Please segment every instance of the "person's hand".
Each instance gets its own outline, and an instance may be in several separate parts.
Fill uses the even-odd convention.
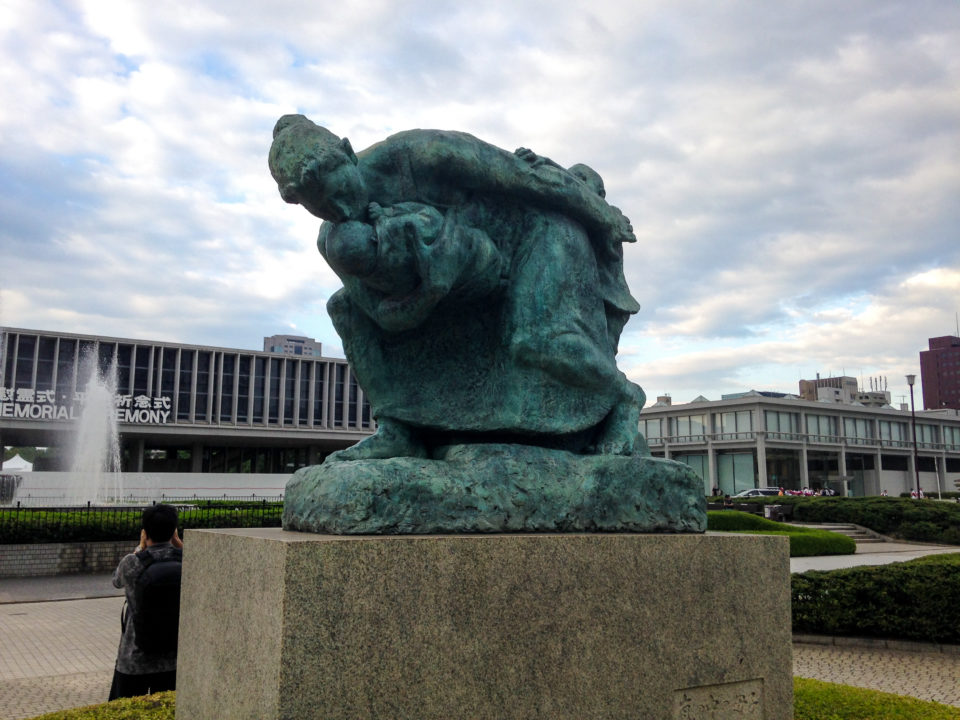
[[[530,149],[523,147],[519,147],[513,152],[517,157],[533,167],[535,167],[543,162],[536,153]]]
[[[182,540],[178,537],[178,531],[175,529],[174,533],[171,539],[171,543],[173,547],[178,548],[183,548],[183,544]]]

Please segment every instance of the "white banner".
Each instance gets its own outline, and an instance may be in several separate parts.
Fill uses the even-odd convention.
[[[69,405],[60,404],[53,390],[36,391],[31,389],[0,388],[0,418],[25,419],[41,421],[54,421],[75,420],[79,418],[83,407],[84,393],[79,392],[74,393],[73,404]],[[163,424],[169,422],[173,402],[169,396],[153,397],[141,394],[139,395],[118,395],[115,399],[117,422],[127,424]]]

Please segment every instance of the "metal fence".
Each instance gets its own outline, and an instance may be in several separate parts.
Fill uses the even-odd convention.
[[[139,537],[143,509],[158,500],[111,506],[96,505],[55,507],[14,506],[0,509],[0,544],[126,540],[134,541]],[[179,511],[179,531],[197,528],[280,527],[282,517],[282,496],[256,498],[248,496],[242,497],[204,498],[165,497],[160,501],[176,506]]]

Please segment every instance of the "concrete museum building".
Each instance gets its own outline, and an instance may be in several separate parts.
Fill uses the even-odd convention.
[[[722,493],[734,494],[748,488],[773,486],[793,489],[830,487],[847,496],[878,495],[883,490],[894,496],[915,488],[917,473],[924,493],[936,497],[937,491],[956,491],[960,476],[960,413],[954,410],[916,412],[917,460],[915,465],[910,410],[843,400],[844,394],[833,394],[832,387],[845,387],[852,378],[843,384],[824,379],[818,401],[781,393],[748,392],[711,401],[701,397],[690,403],[674,405],[666,395],[642,411],[640,425],[654,455],[689,463],[703,479],[705,494],[718,486]]]
[[[57,494],[57,484],[70,468],[69,459],[92,365],[104,376],[115,375],[115,416],[119,435],[125,494],[151,496],[280,494],[292,471],[319,462],[330,452],[353,444],[375,430],[370,408],[346,360],[321,356],[318,343],[304,351],[303,337],[280,342],[277,335],[264,341],[273,351],[256,351],[0,327],[0,445],[53,448],[52,454],[21,479],[17,496]]]

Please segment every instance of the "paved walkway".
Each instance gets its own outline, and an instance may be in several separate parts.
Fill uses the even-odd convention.
[[[19,720],[58,710],[103,702],[108,695],[119,637],[119,620],[123,599],[111,586],[109,574],[0,580],[0,719]],[[960,706],[960,653],[918,652],[855,647],[842,647],[794,643],[794,673],[798,676],[876,689]],[[881,553],[873,545],[868,552],[843,557],[856,558],[869,565],[906,559],[908,555],[958,549],[908,546],[899,550],[889,546]],[[800,558],[805,561],[830,561],[834,558]]]
[[[120,634],[119,621],[123,597],[37,602],[0,604],[0,719],[17,720],[57,710],[105,702],[108,696]]]
[[[790,562],[791,572],[805,572],[809,570],[829,570],[870,565],[880,565],[910,560],[931,554],[960,553],[960,547],[896,542],[884,542],[880,543],[858,543],[855,554],[848,555],[823,556],[791,558]]]
[[[943,703],[960,708],[960,653],[912,652],[892,650],[880,650],[864,647],[840,647],[793,643],[794,676],[803,677],[871,689]]]

